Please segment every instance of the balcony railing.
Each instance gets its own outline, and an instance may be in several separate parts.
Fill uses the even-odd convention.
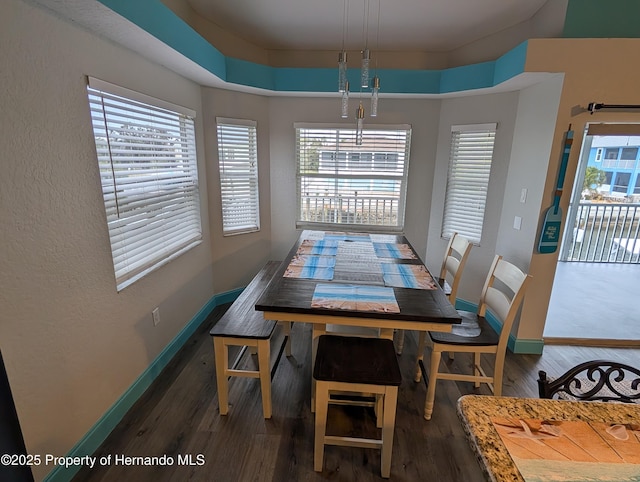
[[[357,224],[383,226],[398,226],[398,199],[385,197],[347,196],[330,197],[326,196],[302,196],[301,221],[326,223]]]
[[[577,207],[576,220],[573,231],[572,239],[566,239],[562,257],[562,261],[570,261],[638,264],[640,256],[640,204],[634,203],[597,203],[581,202]]]

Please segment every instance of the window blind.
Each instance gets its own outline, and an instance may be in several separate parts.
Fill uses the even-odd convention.
[[[321,227],[325,225],[343,224],[358,227],[362,226],[375,227],[385,230],[401,231],[404,224],[404,214],[411,131],[409,126],[379,126],[364,130],[362,145],[355,145],[355,130],[332,126],[312,126],[296,125],[296,139],[298,226]]]
[[[447,239],[456,231],[478,245],[481,239],[495,138],[496,124],[482,124],[484,125],[452,126],[451,145],[446,191],[442,231],[442,236]]]
[[[258,231],[260,227],[256,128],[257,122],[248,120],[217,118],[217,131],[221,196],[222,206],[223,230],[224,235],[230,235]]]
[[[194,123],[192,118],[180,113],[94,88],[89,81],[88,96],[112,252],[117,287],[118,291],[201,242],[202,237],[201,228]]]

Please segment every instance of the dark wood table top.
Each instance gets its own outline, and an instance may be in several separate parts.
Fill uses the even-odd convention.
[[[451,324],[460,323],[460,317],[449,301],[439,285],[434,290],[402,288],[393,288],[400,312],[396,313],[319,308],[312,308],[311,304],[316,284],[324,283],[360,284],[357,280],[358,276],[357,269],[352,272],[349,280],[335,278],[330,281],[283,277],[284,273],[303,240],[323,235],[316,231],[303,231],[298,240],[280,266],[275,276],[255,305],[256,310],[265,311],[265,317],[281,314],[278,319],[297,321],[296,315],[302,315],[299,321],[315,321],[304,316],[334,317],[326,320],[327,323],[336,323],[339,317],[345,325],[344,318],[365,318],[371,321],[370,326],[390,327],[396,328],[437,330],[440,323],[442,331],[450,331]],[[409,245],[417,259],[392,259],[386,258],[384,262],[416,264],[424,265],[420,257],[404,236],[370,234],[371,241],[404,244]],[[385,322],[393,319],[393,326]],[[363,284],[374,284],[365,280]],[[377,261],[376,257],[370,261]]]

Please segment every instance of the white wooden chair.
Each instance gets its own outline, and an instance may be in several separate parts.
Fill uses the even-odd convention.
[[[496,255],[491,266],[482,291],[477,312],[458,311],[462,318],[462,324],[453,326],[452,333],[428,332],[433,344],[427,392],[423,417],[429,421],[433,412],[436,384],[439,379],[475,382],[474,387],[479,387],[481,383],[487,383],[496,397],[501,395],[504,362],[509,335],[516,315],[523,301],[526,288],[531,277],[509,262]],[[438,371],[443,351],[474,353],[473,375]],[[487,375],[481,366],[481,354],[493,354],[495,358],[493,375]],[[500,333],[495,332],[485,317],[487,308],[501,324]]]
[[[442,264],[439,276],[435,281],[440,284],[452,305],[455,307],[458,289],[466,263],[473,245],[468,239],[462,236],[457,233],[453,233],[449,241]],[[402,353],[404,342],[404,331],[399,330],[396,337],[396,347],[398,355]],[[425,344],[426,332],[420,332],[418,346],[418,354],[420,361],[422,358]],[[418,371],[416,382],[420,380],[420,376]]]

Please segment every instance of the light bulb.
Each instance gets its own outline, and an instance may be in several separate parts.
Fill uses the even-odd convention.
[[[347,54],[344,50],[339,53],[339,61],[338,59],[339,67],[339,77],[338,92],[345,92],[345,87],[347,83]]]
[[[365,48],[362,52],[361,76],[361,88],[369,88],[369,73],[370,53],[369,49]]]
[[[343,118],[347,118],[348,116],[348,111],[349,89],[349,84],[348,80],[345,84],[345,88],[342,92],[341,105],[341,117]]]
[[[378,103],[379,92],[380,84],[380,80],[378,76],[373,76],[373,85],[371,103],[371,108],[370,117],[377,117]]]

